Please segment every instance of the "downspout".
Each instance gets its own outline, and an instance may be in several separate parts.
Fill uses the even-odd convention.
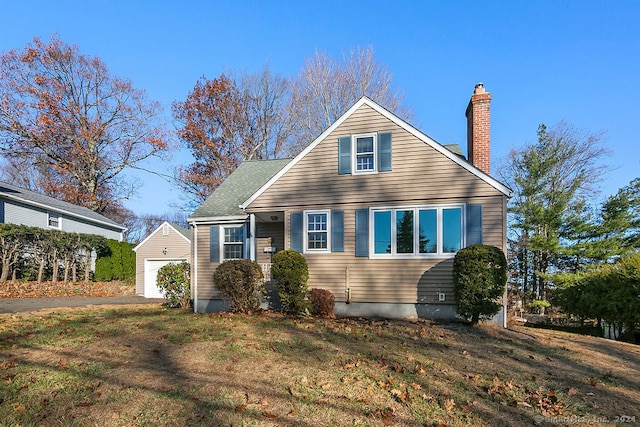
[[[249,248],[250,246],[249,255],[249,259],[252,261],[256,261],[256,240],[255,235],[256,229],[255,214],[251,214],[249,215],[250,227],[250,231]]]
[[[197,291],[197,279],[198,269],[197,262],[198,258],[197,245],[197,239],[198,235],[197,230],[197,225],[194,221],[192,224],[194,228],[193,233],[193,267],[192,283],[193,291],[193,297],[194,313],[198,314],[197,307],[198,294]]]

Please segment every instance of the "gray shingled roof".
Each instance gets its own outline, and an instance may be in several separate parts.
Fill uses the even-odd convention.
[[[464,154],[461,149],[461,148],[458,143],[454,143],[452,144],[442,144],[445,148],[463,158],[465,158]]]
[[[252,160],[242,162],[234,172],[230,174],[205,202],[191,215],[189,219],[217,217],[240,215],[245,214],[238,206],[243,203],[283,168],[292,159],[278,159],[276,160]]]
[[[81,218],[85,220],[107,224],[123,230],[127,228],[110,219],[87,208],[58,200],[54,198],[28,190],[16,186],[5,182],[0,182],[0,198],[6,198],[20,201],[28,205],[39,206],[54,211]]]
[[[191,232],[190,230],[183,227],[172,222],[169,222],[169,224],[173,227],[181,234],[188,239],[191,240]]]

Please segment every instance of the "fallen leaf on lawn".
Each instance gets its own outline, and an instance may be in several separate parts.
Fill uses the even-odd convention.
[[[89,407],[94,405],[94,403],[90,402],[81,402],[77,404],[76,403],[76,407]]]
[[[571,387],[568,391],[568,395],[571,396],[573,396],[581,394],[580,390],[574,387]]]
[[[236,405],[235,412],[238,413],[244,410],[248,405],[245,403],[243,404],[241,404],[237,406]]]
[[[473,409],[468,405],[461,404],[460,407],[461,409],[470,414],[471,413],[473,412]]]
[[[420,384],[413,382],[412,384],[411,382],[411,387],[417,390],[420,390],[422,388]]]
[[[271,413],[267,411],[264,411],[263,414],[264,417],[272,421],[276,420],[277,416],[276,415]]]
[[[293,411],[290,411],[287,415],[291,417],[295,416],[296,414],[297,416],[297,411],[295,410],[291,410]]]
[[[453,399],[448,399],[443,402],[444,409],[448,412],[452,412],[453,411],[455,407],[455,403]]]
[[[372,417],[381,419],[384,425],[393,425],[393,419],[395,416],[394,412],[393,414],[393,409],[389,408],[386,408],[382,409],[378,408],[369,415]]]
[[[465,376],[465,380],[474,382],[478,380],[480,376],[476,374],[466,374]]]
[[[521,402],[517,402],[517,406],[528,408],[531,408],[532,406],[532,405],[526,402],[522,401]]]
[[[17,365],[12,359],[7,360],[7,361],[0,363],[0,369],[5,370],[18,366]]]

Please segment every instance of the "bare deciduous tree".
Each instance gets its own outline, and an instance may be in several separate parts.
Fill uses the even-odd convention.
[[[352,49],[341,63],[325,53],[317,51],[313,57],[308,58],[293,85],[291,109],[292,121],[297,125],[294,127],[298,151],[317,137],[362,97],[366,96],[406,120],[411,119],[411,112],[402,106],[403,95],[392,89],[392,75],[386,68],[375,60],[372,47]]]
[[[289,118],[283,114],[288,97],[288,82],[283,78],[273,74],[266,68],[257,75],[243,75],[236,79],[223,75],[212,80],[201,78],[196,84],[184,102],[173,102],[173,116],[179,124],[178,136],[190,150],[194,159],[193,164],[178,169],[176,180],[178,184],[190,197],[188,202],[192,207],[204,201],[217,187],[243,160],[279,158],[289,153],[286,145],[290,131]]]
[[[17,166],[26,161],[36,166],[38,187],[47,194],[105,214],[113,204],[117,206],[134,191],[134,185],[122,178],[121,172],[126,168],[138,168],[145,159],[165,153],[169,147],[160,114],[161,110],[159,103],[148,100],[144,92],[133,87],[130,81],[109,75],[105,65],[99,58],[83,55],[76,46],[66,44],[54,35],[48,45],[37,38],[21,51],[12,50],[0,56],[0,147],[2,154]]]

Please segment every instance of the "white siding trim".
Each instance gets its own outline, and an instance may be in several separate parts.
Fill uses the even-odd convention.
[[[186,242],[191,243],[191,240],[185,236],[174,227],[167,221],[165,221],[148,236],[134,248],[133,249],[134,252],[142,246],[166,225],[167,225],[177,234],[183,238]]]
[[[197,313],[198,301],[198,292],[197,294],[198,284],[197,280],[198,274],[198,258],[197,243],[198,231],[197,224],[193,222],[193,250],[192,271],[193,299],[194,313]]]

